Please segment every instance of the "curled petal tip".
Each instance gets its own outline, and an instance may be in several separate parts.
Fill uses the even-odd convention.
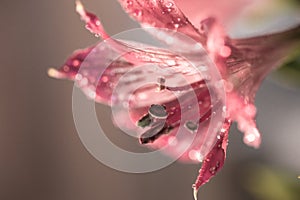
[[[198,192],[198,188],[197,190],[195,186],[193,189],[193,193],[194,199],[195,200],[199,199],[197,197]]]
[[[92,13],[91,13],[86,10],[85,9],[82,3],[78,0],[75,4],[76,4],[76,11],[80,16],[82,20],[86,23],[86,28],[91,32],[97,37],[101,36],[104,39],[108,39],[109,37],[109,36],[105,31],[100,21],[97,16]]]
[[[52,78],[63,78],[64,77],[62,73],[59,71],[53,68],[49,68],[47,72],[48,76]]]
[[[261,135],[257,128],[251,128],[251,131],[250,132],[246,132],[244,135],[244,143],[252,147],[257,149],[258,148],[259,148],[261,141]]]
[[[82,2],[78,0],[75,2],[76,8],[76,12],[81,16],[84,21],[87,21],[88,19],[86,15],[86,12],[82,3],[80,3]]]
[[[81,2],[82,1],[76,0],[75,4],[76,6],[76,10],[80,15],[84,15],[85,11],[84,13],[84,8]]]

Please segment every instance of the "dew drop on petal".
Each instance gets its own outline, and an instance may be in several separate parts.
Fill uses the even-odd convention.
[[[91,89],[91,91],[90,89],[87,93],[87,96],[92,99],[95,99],[96,97],[96,92]]]
[[[171,8],[167,8],[166,10],[169,14],[172,10]]]
[[[98,20],[95,22],[96,26],[100,26],[101,24],[102,23]]]
[[[174,60],[166,60],[166,62],[169,66],[173,66],[176,65],[176,61]]]
[[[136,11],[135,9],[133,15],[137,17],[141,17],[143,13],[142,10],[140,10],[136,9]]]
[[[75,80],[80,81],[82,79],[82,75],[78,73],[77,75],[76,73]]]
[[[201,162],[203,161],[203,157],[200,153],[199,151],[195,150],[190,150],[188,154],[189,158],[194,161]]]
[[[177,30],[178,29],[180,25],[181,24],[175,23],[174,26]]]
[[[209,169],[210,173],[214,175],[216,172],[216,167],[212,167]]]
[[[101,79],[101,80],[103,83],[107,83],[109,80],[110,79],[106,76],[103,76]]]
[[[63,69],[65,72],[69,72],[70,68],[69,66],[65,65],[63,68]]]
[[[248,131],[246,133],[245,131],[244,139],[244,143],[255,148],[258,148],[261,142],[260,134],[257,128],[253,127],[250,127]]]
[[[225,58],[230,56],[231,52],[231,50],[228,46],[225,46],[221,47],[219,51],[220,55],[221,56]]]
[[[78,67],[80,65],[80,61],[76,59],[74,60],[73,60],[72,64],[74,67]]]
[[[128,7],[132,6],[133,4],[134,3],[130,0],[128,0],[127,3]]]
[[[172,2],[168,2],[164,5],[168,8],[170,8],[174,5],[173,4]]]

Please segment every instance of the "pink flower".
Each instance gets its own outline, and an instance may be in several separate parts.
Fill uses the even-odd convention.
[[[86,23],[86,28],[98,36],[102,37],[115,53],[125,50],[125,54],[113,61],[107,49],[98,50],[94,46],[75,52],[60,69],[49,69],[49,76],[56,78],[74,80],[86,95],[98,102],[113,105],[115,99],[121,100],[120,94],[114,94],[114,90],[124,74],[141,64],[155,64],[162,65],[169,69],[173,69],[178,73],[187,78],[188,84],[183,86],[167,85],[164,77],[158,77],[158,85],[141,88],[134,92],[129,105],[132,123],[118,124],[140,131],[140,142],[154,148],[160,148],[167,145],[171,146],[167,153],[171,156],[177,155],[177,151],[183,147],[185,143],[192,143],[183,153],[180,158],[183,162],[190,160],[203,163],[194,186],[195,192],[221,169],[224,164],[228,139],[228,132],[232,121],[236,121],[240,130],[244,133],[244,143],[256,148],[261,144],[261,137],[255,122],[256,110],[254,103],[255,94],[261,83],[269,72],[280,65],[290,50],[299,44],[299,26],[291,30],[284,32],[244,39],[233,39],[228,37],[221,24],[226,23],[232,19],[248,0],[241,1],[231,4],[220,1],[215,5],[216,0],[206,1],[197,0],[187,4],[182,0],[173,1],[157,0],[120,0],[120,3],[128,14],[141,23],[143,27],[151,27],[167,29],[186,35],[199,43],[208,51],[204,55],[199,55],[199,59],[211,58],[221,75],[227,101],[225,106],[221,107],[225,102],[220,100],[215,102],[210,99],[209,82],[205,78],[193,75],[186,75],[183,71],[189,67],[189,63],[177,55],[158,48],[146,48],[140,49],[133,44],[112,39],[105,31],[99,19],[93,14],[85,11],[81,3],[77,2],[77,11]],[[209,135],[208,124],[214,114],[213,109],[223,113],[225,118],[223,124],[214,126],[219,127],[216,135]],[[181,119],[182,114],[189,114],[191,104],[189,96],[191,89],[196,95],[196,108],[198,117],[191,114],[187,119]],[[125,88],[134,88],[134,84],[152,72],[143,68],[133,79],[122,86]],[[164,35],[175,40],[174,45],[178,48],[185,45],[185,40],[165,30]],[[184,107],[180,104],[172,92],[183,92],[181,96],[184,100]],[[85,60],[92,51],[100,51],[101,56]],[[191,14],[192,24],[178,7],[177,3],[185,11]],[[165,40],[156,32],[151,33],[160,40]],[[180,130],[183,134],[177,139],[176,134]],[[184,130],[179,128],[182,121],[184,121]],[[106,63],[111,62],[107,68],[102,68]],[[199,12],[194,9],[198,8],[194,3],[200,6]],[[123,115],[120,114],[120,121],[124,121]]]

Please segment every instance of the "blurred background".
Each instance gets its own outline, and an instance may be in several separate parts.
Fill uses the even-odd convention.
[[[130,200],[175,199],[192,199],[192,185],[200,167],[200,165],[175,163],[161,170],[145,174],[129,174],[116,171],[105,166],[93,158],[81,143],[74,125],[71,105],[73,82],[50,79],[47,75],[47,68],[60,66],[72,51],[95,43],[97,39],[87,31],[75,12],[74,0],[28,0],[24,1],[0,0],[0,42],[1,46],[0,61],[2,73],[0,75],[0,86],[2,93],[0,100],[0,199],[7,200],[49,200],[75,200],[118,199]],[[228,156],[225,166],[221,172],[198,192],[200,199],[238,200],[242,199],[269,200],[300,200],[300,193],[300,161],[300,88],[283,85],[278,79],[268,78],[259,90],[256,101],[258,112],[257,123],[264,137],[261,149],[255,150],[243,144],[241,135],[234,125],[230,134]],[[122,11],[116,0],[84,0],[84,4],[101,18],[108,32],[112,35],[139,26]],[[97,113],[101,124],[106,124],[106,129],[111,131],[112,137],[121,132],[113,127],[110,118],[110,108],[97,104]],[[293,15],[286,15],[291,12],[286,10],[280,14],[273,13],[284,6],[276,4],[274,11],[269,17],[283,15],[285,19],[272,24],[279,26],[294,20]],[[248,29],[243,28],[243,32],[254,34],[266,28],[257,17],[257,24],[252,20]],[[127,140],[122,141],[123,145],[137,145],[135,141]],[[241,35],[244,33],[232,29],[232,34]],[[293,10],[300,8],[291,3]],[[261,9],[260,14],[265,12]]]

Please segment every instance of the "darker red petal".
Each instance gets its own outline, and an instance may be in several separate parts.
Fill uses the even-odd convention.
[[[196,192],[202,185],[206,183],[221,170],[224,164],[226,156],[226,152],[228,141],[228,134],[231,123],[229,120],[225,120],[227,121],[223,124],[223,127],[219,136],[219,138],[217,142],[214,146],[213,148],[205,158],[205,159],[199,172],[199,174],[193,187]]]

